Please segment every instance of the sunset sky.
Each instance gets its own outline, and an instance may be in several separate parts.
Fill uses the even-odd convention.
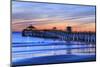
[[[38,29],[52,29],[52,27],[57,27],[57,29],[61,30],[65,30],[67,26],[72,26],[73,31],[95,31],[95,6],[87,6],[66,4],[57,4],[51,3],[53,4],[48,3],[44,3],[30,2],[19,2],[13,1],[12,4],[12,30],[15,31],[22,31],[22,29],[23,29],[30,25],[31,24],[37,28]]]

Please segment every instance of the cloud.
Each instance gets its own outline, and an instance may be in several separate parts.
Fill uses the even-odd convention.
[[[13,26],[15,23],[16,27],[16,29],[18,25],[29,24],[38,25],[49,24],[56,23],[54,24],[59,23],[68,23],[68,20],[71,24],[71,22],[75,22],[75,23],[77,22],[78,24],[85,23],[95,23],[95,6],[87,6],[79,5],[63,4],[54,4],[46,3],[30,2],[23,2],[13,1],[12,4],[12,22]]]

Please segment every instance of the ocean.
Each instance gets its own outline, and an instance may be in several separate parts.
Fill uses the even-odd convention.
[[[13,32],[12,35],[12,65],[18,66],[21,65],[29,65],[44,64],[59,63],[65,63],[74,62],[95,61],[96,59],[96,54],[95,47],[96,49],[96,44],[85,43],[83,42],[69,41],[65,41],[58,39],[52,39],[32,37],[22,37],[21,32]]]

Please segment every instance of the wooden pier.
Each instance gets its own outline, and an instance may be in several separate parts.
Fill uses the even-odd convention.
[[[47,38],[58,39],[68,41],[77,41],[91,43],[96,43],[96,33],[94,32],[71,32],[71,27],[68,27],[68,31],[54,30],[56,29],[52,30],[38,30],[31,26],[29,26],[29,27],[23,30],[22,32],[22,36],[29,37],[34,37]]]

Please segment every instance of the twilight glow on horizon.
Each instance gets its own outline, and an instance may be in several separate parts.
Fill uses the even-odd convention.
[[[95,6],[87,6],[79,5],[63,4],[47,3],[31,2],[21,2],[13,1],[12,4],[12,31],[20,31],[22,30],[31,24],[37,28],[38,29],[52,29],[53,27],[57,27],[57,29],[61,30],[65,30],[67,26],[72,26],[73,31],[91,31],[95,32]]]

